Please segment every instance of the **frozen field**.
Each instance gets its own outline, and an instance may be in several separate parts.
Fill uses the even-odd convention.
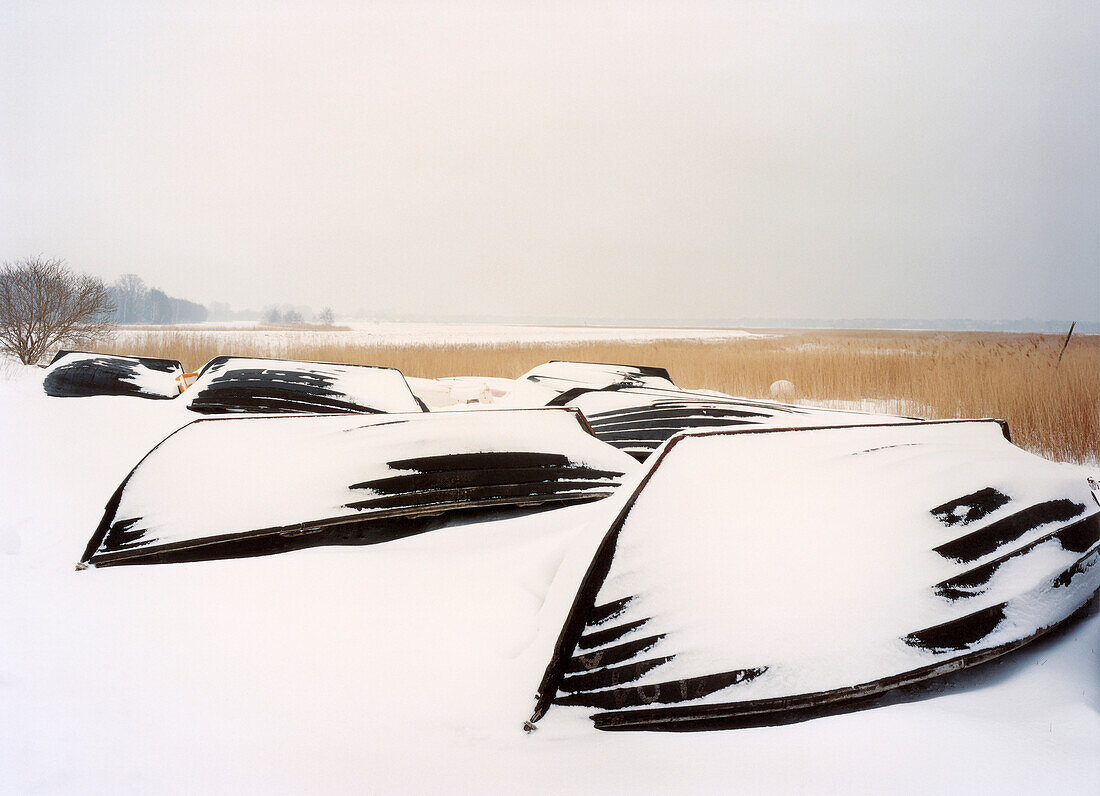
[[[582,712],[552,711],[531,736],[521,731],[540,678],[584,568],[621,502],[618,498],[509,520],[451,526],[436,532],[376,546],[319,548],[253,559],[73,571],[113,491],[144,452],[194,416],[177,403],[109,397],[50,399],[41,392],[41,370],[9,366],[0,384],[0,588],[0,789],[12,793],[287,792],[500,792],[814,792],[1093,793],[1100,740],[1100,617],[1095,614],[1008,657],[918,692],[919,699],[783,727],[686,734],[596,732]],[[201,515],[202,494],[181,510]]]
[[[340,325],[352,327],[348,330],[257,330],[255,322],[226,324],[214,323],[180,327],[183,333],[232,341],[235,335],[247,335],[250,344],[266,345],[273,351],[281,350],[288,342],[315,345],[401,346],[450,344],[455,345],[485,345],[521,343],[644,342],[678,340],[703,340],[712,341],[752,339],[764,336],[734,329],[645,328],[546,326],[348,321]],[[130,341],[144,339],[149,331],[120,329],[115,333],[115,340],[123,345]]]

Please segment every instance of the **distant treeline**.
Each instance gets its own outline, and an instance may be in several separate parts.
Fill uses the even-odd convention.
[[[160,324],[191,323],[200,323],[207,320],[208,312],[206,306],[187,300],[169,296],[157,288],[148,288],[140,277],[134,274],[124,274],[108,288],[115,307],[113,319],[116,323],[126,324],[133,323]]]

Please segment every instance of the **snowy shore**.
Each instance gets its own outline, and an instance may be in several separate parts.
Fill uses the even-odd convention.
[[[1,791],[46,793],[459,791],[592,792],[940,792],[959,793],[1094,792],[1093,771],[1100,741],[1100,615],[1092,616],[997,662],[929,688],[913,701],[781,727],[688,734],[596,732],[582,713],[552,712],[531,736],[521,727],[581,573],[619,504],[618,499],[506,520],[455,525],[418,537],[370,547],[327,547],[252,559],[73,571],[112,491],[146,450],[194,416],[173,402],[107,397],[50,400],[41,391],[39,369],[14,367],[0,387],[0,723],[6,741],[0,750]],[[203,496],[195,494],[181,512],[201,515]]]

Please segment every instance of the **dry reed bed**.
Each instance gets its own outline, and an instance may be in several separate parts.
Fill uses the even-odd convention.
[[[270,356],[397,367],[409,376],[429,377],[468,375],[514,377],[550,358],[667,366],[677,384],[690,388],[709,388],[745,397],[767,397],[770,383],[782,378],[795,384],[798,401],[892,401],[901,413],[930,418],[997,417],[1008,420],[1016,443],[1043,456],[1066,461],[1100,463],[1100,336],[1074,336],[1059,366],[1055,367],[1063,337],[1033,334],[866,331],[785,332],[781,336],[732,342],[674,341],[655,343],[517,344],[461,346],[443,344],[394,346],[357,343],[353,337],[284,334],[260,336],[246,331],[219,332],[171,330],[129,333],[123,353],[176,358],[192,370],[219,354]]]

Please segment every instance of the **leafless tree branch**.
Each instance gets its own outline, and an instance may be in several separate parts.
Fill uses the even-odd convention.
[[[85,347],[108,335],[113,327],[109,317],[114,308],[108,290],[102,281],[92,276],[73,273],[62,260],[37,256],[6,263],[0,269],[0,352],[16,356],[25,364],[34,364],[49,351],[64,344],[71,347]]]

